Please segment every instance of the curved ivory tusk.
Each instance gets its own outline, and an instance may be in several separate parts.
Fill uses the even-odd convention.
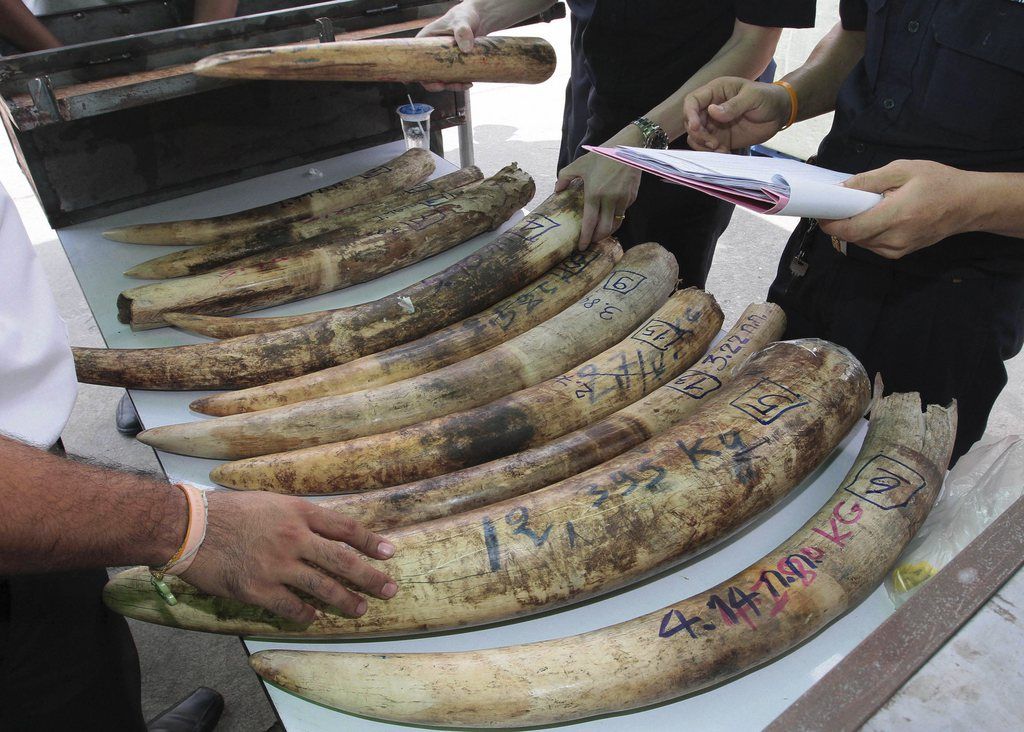
[[[379,300],[339,310],[292,328],[211,343],[151,349],[73,348],[79,381],[132,388],[181,390],[235,388],[269,383],[342,363],[417,338],[477,312],[521,288],[573,252],[579,239],[582,208],[582,188],[573,186],[548,198],[524,219],[484,247],[437,274]]]
[[[627,251],[609,281],[625,271],[643,280],[627,292],[609,292],[601,282],[578,302],[532,329],[485,352],[423,375],[377,388],[318,398],[262,411],[160,427],[140,433],[137,439],[158,449],[182,454],[225,459],[252,457],[341,441],[388,431],[477,406],[548,379],[610,347],[623,338],[667,301],[676,284],[677,272],[674,256],[658,244],[645,244]],[[717,330],[717,325],[708,331],[708,341]]]
[[[277,249],[335,232],[347,235],[369,234],[398,209],[442,196],[479,182],[483,176],[478,168],[470,166],[430,181],[425,181],[402,191],[330,214],[277,224],[269,224],[260,228],[226,237],[216,242],[188,248],[142,262],[125,271],[125,276],[143,279],[165,279],[194,275],[266,250]]]
[[[284,223],[331,213],[401,190],[424,180],[434,171],[435,163],[429,152],[421,149],[411,149],[392,160],[355,176],[305,194],[244,211],[211,218],[131,225],[104,231],[105,238],[120,242],[157,245],[192,245],[209,243],[269,226],[279,226]]]
[[[331,232],[315,242],[302,242],[268,253],[260,253],[201,274],[133,287],[118,296],[118,318],[138,330],[166,325],[162,314],[169,311],[231,314],[265,308],[329,292],[373,279],[444,251],[475,236],[498,227],[532,198],[536,188],[531,177],[513,163],[477,186],[445,196],[449,200],[420,202],[401,208],[381,223],[361,233]]]
[[[866,597],[882,580],[927,515],[941,485],[955,434],[955,410],[930,406],[923,420],[917,394],[888,396],[874,407],[869,431],[857,460],[829,502],[788,540],[743,571],[715,587],[641,617],[581,635],[530,644],[470,652],[406,654],[328,653],[273,650],[253,654],[251,664],[264,679],[314,702],[369,717],[449,728],[547,725],[650,705],[710,686],[766,662],[807,639]]]
[[[193,401],[189,407],[200,413],[218,416],[256,411],[335,394],[344,394],[385,385],[432,371],[473,356],[523,333],[563,311],[606,277],[623,255],[618,240],[608,238],[581,252],[575,252],[543,275],[522,289],[482,312],[410,342],[333,367],[295,378],[248,389],[209,396]]]
[[[369,598],[367,613],[352,619],[314,602],[322,611],[309,627],[299,628],[255,607],[210,597],[177,578],[166,578],[179,603],[171,608],[151,587],[148,570],[141,568],[119,575],[106,586],[106,603],[119,612],[147,621],[209,631],[271,637],[313,637],[334,638],[415,633],[475,625],[529,614],[588,598],[629,584],[679,562],[732,531],[780,499],[820,464],[861,416],[871,396],[862,366],[846,351],[823,340],[773,344],[758,354],[694,416],[634,449],[579,475],[526,495],[447,518],[398,529],[388,534],[397,551],[382,567],[399,584],[400,592],[388,602]],[[517,437],[512,429],[500,439]]]
[[[410,483],[326,499],[318,504],[358,517],[361,523],[380,531],[452,515],[527,493],[572,476],[610,459],[667,430],[692,414],[755,353],[782,335],[785,325],[785,314],[777,305],[766,303],[748,306],[726,336],[691,368],[642,399],[594,423],[539,446],[479,465]]]

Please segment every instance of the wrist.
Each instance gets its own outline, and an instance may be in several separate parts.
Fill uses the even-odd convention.
[[[640,135],[642,141],[641,146],[646,148],[659,149],[666,149],[669,145],[669,140],[667,135],[663,128],[657,123],[644,116],[641,116],[631,122],[631,126],[637,129]]]
[[[784,79],[773,82],[772,87],[775,91],[775,96],[779,99],[776,117],[780,131],[791,127],[799,118],[799,98],[796,90],[790,82]]]
[[[189,508],[188,501],[181,490],[169,483],[160,483],[153,492],[159,497],[154,500],[154,509],[151,514],[154,523],[142,543],[145,556],[142,562],[150,566],[163,566],[178,550],[185,539],[188,526]]]
[[[995,184],[997,176],[974,171],[959,171],[960,175],[955,187],[960,193],[956,220],[961,223],[959,233],[974,231],[987,231],[997,215],[1000,205],[1005,197]]]
[[[610,147],[615,146],[642,147],[644,143],[644,138],[639,128],[635,125],[630,123],[605,142],[604,146]]]

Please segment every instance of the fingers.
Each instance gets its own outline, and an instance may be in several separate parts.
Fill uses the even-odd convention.
[[[416,37],[432,37],[449,35],[453,35],[453,23],[447,14],[424,26],[416,35]]]
[[[887,210],[886,200],[868,211],[851,218],[833,221],[820,221],[819,224],[824,232],[843,240],[863,246],[870,240],[886,231],[891,225],[891,212]]]
[[[683,110],[683,118],[687,132],[692,135],[700,133],[705,128],[707,120],[706,109],[713,102],[714,93],[710,85],[706,85],[691,93],[684,99]]]
[[[457,83],[427,82],[419,82],[424,89],[429,92],[434,92],[453,91],[451,92],[466,91],[472,87],[472,83]]]
[[[733,122],[741,118],[751,111],[760,107],[763,101],[758,86],[751,84],[745,84],[739,90],[737,94],[719,104],[710,104],[707,108],[707,112],[710,119],[721,124]]]
[[[624,214],[617,214],[613,207],[606,205],[602,205],[598,219],[598,223],[592,235],[592,241],[599,241],[609,236],[619,228],[624,217]]]
[[[463,53],[468,53],[473,49],[474,41],[474,32],[467,22],[460,22],[455,25],[453,34],[457,45]]]
[[[389,599],[398,593],[398,586],[389,576],[373,567],[353,552],[336,543],[321,539],[316,539],[312,547],[310,560],[330,574],[346,580],[360,589],[382,599]]]
[[[304,625],[312,623],[316,616],[316,610],[282,585],[266,598],[253,599],[254,603],[287,620]]]
[[[554,191],[557,193],[569,188],[573,182],[580,179],[579,177],[571,173],[560,172],[556,180]]]
[[[843,182],[844,187],[877,193],[882,193],[905,184],[911,178],[908,170],[897,161],[881,168],[865,172],[854,176]]]
[[[341,585],[337,580],[330,577],[314,567],[300,564],[295,572],[294,578],[288,584],[320,600],[330,606],[351,617],[358,617],[364,614],[367,608],[367,602],[364,598]]]
[[[383,537],[369,530],[344,513],[329,510],[310,504],[306,504],[310,510],[308,517],[310,528],[325,538],[343,542],[366,555],[378,559],[389,559],[394,553],[394,546]]]
[[[594,233],[597,226],[600,213],[600,209],[596,206],[594,202],[585,198],[578,249],[582,251],[588,248],[591,243],[595,240]]]

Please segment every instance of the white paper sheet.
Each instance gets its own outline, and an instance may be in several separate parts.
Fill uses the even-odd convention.
[[[657,150],[629,147],[608,148],[585,146],[589,150],[630,166],[652,173],[670,182],[686,186],[761,213],[830,219],[843,219],[862,213],[882,200],[882,195],[843,187],[841,183],[851,175],[789,159],[679,150]]]

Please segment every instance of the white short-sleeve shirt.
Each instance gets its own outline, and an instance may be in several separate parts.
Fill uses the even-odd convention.
[[[49,447],[57,440],[68,420],[77,394],[77,382],[65,323],[58,313],[56,303],[13,201],[0,184],[0,432],[20,440],[42,447]]]

